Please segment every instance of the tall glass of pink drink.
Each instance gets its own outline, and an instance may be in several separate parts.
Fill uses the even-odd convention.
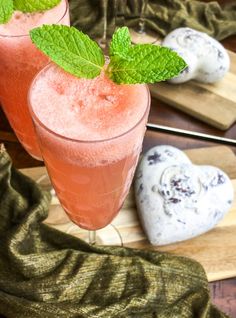
[[[30,84],[37,73],[41,69],[49,62],[49,59],[33,45],[29,36],[29,31],[34,28],[43,24],[62,24],[69,25],[69,10],[67,0],[62,0],[57,6],[47,11],[39,13],[23,13],[16,10],[8,23],[0,25],[0,103],[11,125],[19,140],[27,151],[36,159],[42,159],[41,153],[39,147],[33,126],[27,103],[27,95]]]
[[[67,73],[52,63],[47,66],[37,75],[32,84],[29,95],[30,110],[34,121],[43,157],[53,185],[61,203],[71,220],[82,228],[90,230],[95,230],[105,227],[115,217],[122,205],[130,187],[141,149],[150,105],[149,91],[147,85],[117,85],[111,81],[103,74],[93,80],[79,79]]]

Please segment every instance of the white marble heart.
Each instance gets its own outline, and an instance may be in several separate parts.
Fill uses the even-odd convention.
[[[193,79],[205,83],[213,83],[222,79],[229,70],[230,64],[230,58],[225,48],[216,40],[205,33],[197,31],[193,29],[184,27],[185,28],[177,28],[166,36],[161,45],[168,47],[177,52],[184,59],[188,66],[180,75],[168,81],[171,83],[183,83],[191,79]]]
[[[205,232],[211,229],[222,219],[229,209],[233,200],[233,188],[230,180],[226,174],[218,168],[211,166],[201,166],[193,165],[188,157],[180,150],[171,146],[156,146],[148,151],[143,157],[137,169],[135,179],[135,194],[138,211],[143,227],[150,242],[154,245],[164,245],[192,238]]]

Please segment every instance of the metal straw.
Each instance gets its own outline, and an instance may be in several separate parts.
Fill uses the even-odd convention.
[[[159,125],[151,123],[147,123],[147,129],[150,130],[172,134],[179,135],[191,138],[206,140],[223,144],[231,145],[232,146],[236,146],[236,140],[212,135],[203,133],[176,128],[174,128],[167,126]]]

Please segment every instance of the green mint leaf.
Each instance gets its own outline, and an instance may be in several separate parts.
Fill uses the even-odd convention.
[[[122,58],[130,59],[129,55],[129,51],[131,46],[131,39],[129,31],[127,27],[121,27],[123,28],[118,28],[113,35],[109,50],[110,56],[118,56]]]
[[[10,19],[13,13],[13,0],[0,0],[0,24],[4,24],[8,22]]]
[[[14,2],[14,9],[17,10],[24,12],[28,12],[28,13],[32,12],[45,11],[50,9],[54,7],[59,4],[61,0],[13,0]],[[5,0],[1,0],[3,1]]]
[[[105,62],[104,56],[102,51],[98,44],[92,40],[86,35],[75,28],[61,25],[44,25],[44,26],[31,30],[30,35],[33,42],[37,47],[54,61],[58,65],[71,74],[83,78],[93,78],[99,75]]]
[[[166,80],[176,76],[187,66],[185,62],[177,53],[173,51],[168,48],[155,45],[147,44],[142,44],[138,45],[135,45],[130,48],[128,53],[129,55],[129,59],[125,59],[120,57],[119,55],[111,56],[110,63],[106,71],[106,73],[112,81],[118,84],[156,83],[157,82]]]

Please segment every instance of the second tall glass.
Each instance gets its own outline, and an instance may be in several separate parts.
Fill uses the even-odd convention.
[[[8,23],[0,26],[0,102],[13,130],[24,147],[31,156],[42,161],[42,158],[28,108],[27,97],[29,86],[37,72],[45,66],[48,62],[48,58],[35,47],[29,36],[29,30],[43,24],[62,24],[69,25],[69,8],[67,0],[62,0],[59,5],[49,10],[42,13],[24,14],[20,12],[16,12]]]

